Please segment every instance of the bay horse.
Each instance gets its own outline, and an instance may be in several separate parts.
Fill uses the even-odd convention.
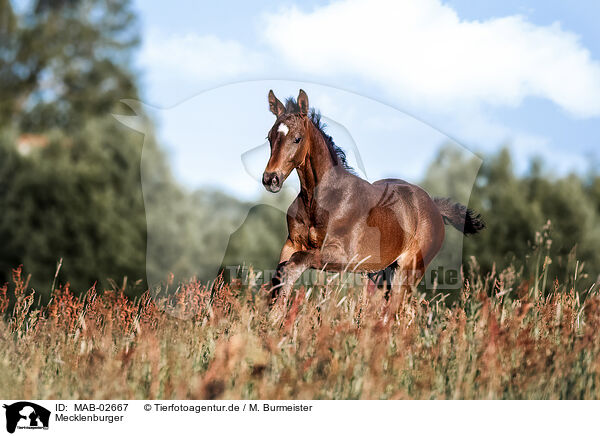
[[[347,164],[345,154],[324,131],[319,112],[309,108],[308,96],[300,89],[298,99],[288,98],[285,106],[270,89],[268,96],[269,109],[277,118],[268,135],[271,151],[261,182],[268,191],[276,193],[293,170],[297,170],[301,186],[300,192],[289,208],[287,214],[288,237],[282,248],[278,266],[271,282],[271,291],[274,299],[281,292],[287,296],[302,273],[309,268],[331,271],[348,271],[366,273],[370,276],[369,291],[373,290],[387,271],[387,299],[391,290],[404,298],[421,280],[428,265],[440,250],[445,236],[445,224],[450,224],[465,234],[475,234],[485,227],[480,216],[465,206],[446,198],[431,198],[422,188],[399,179],[384,179],[371,183],[357,176]],[[398,271],[400,280],[391,279]]]

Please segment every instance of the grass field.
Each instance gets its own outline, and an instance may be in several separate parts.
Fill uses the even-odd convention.
[[[600,398],[600,297],[595,289],[577,289],[577,280],[569,280],[569,284],[545,284],[545,259],[530,276],[512,269],[466,280],[455,303],[444,302],[441,293],[428,299],[417,295],[405,306],[393,310],[380,293],[370,296],[361,288],[347,290],[332,286],[325,289],[297,290],[287,302],[270,307],[262,294],[237,284],[215,283],[213,295],[207,286],[194,281],[184,284],[170,298],[151,298],[148,293],[136,300],[128,300],[119,290],[100,293],[93,288],[76,298],[66,286],[54,290],[49,305],[35,308],[36,295],[30,291],[19,269],[14,272],[13,282],[0,289],[0,309],[5,314],[0,336],[0,398],[55,399],[419,399],[567,399]],[[177,313],[179,317],[167,315],[162,309]]]

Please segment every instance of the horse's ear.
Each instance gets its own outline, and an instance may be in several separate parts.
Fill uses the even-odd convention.
[[[274,90],[270,90],[268,95],[269,107],[270,111],[277,117],[281,116],[285,111],[285,108],[281,101],[278,100],[275,95],[273,91]]]
[[[308,113],[309,108],[308,97],[304,90],[300,89],[299,94],[297,101],[298,104],[300,109],[300,113],[304,115]]]

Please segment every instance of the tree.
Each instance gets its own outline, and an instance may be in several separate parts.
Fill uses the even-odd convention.
[[[46,291],[53,278],[57,262],[62,258],[61,280],[70,282],[79,290],[85,289],[97,281],[119,280],[126,275],[132,281],[145,279],[146,225],[140,178],[140,158],[142,138],[118,123],[110,113],[121,111],[119,99],[136,98],[138,94],[130,64],[131,53],[138,41],[135,19],[129,1],[97,0],[39,0],[29,3],[26,10],[17,14],[7,0],[0,0],[0,34],[4,42],[0,53],[0,128],[0,281],[7,281],[10,269],[22,264],[32,275],[32,286]],[[19,145],[24,135],[33,133],[43,139],[41,147],[26,153]],[[155,147],[155,162],[158,167],[164,156],[151,141],[149,147]],[[168,174],[160,180],[167,184],[171,182]]]
[[[504,268],[510,264],[524,265],[536,244],[536,236],[550,220],[549,236],[551,245],[549,253],[553,262],[549,268],[549,278],[562,280],[569,275],[573,276],[575,268],[574,258],[586,264],[589,282],[597,281],[600,270],[600,254],[597,249],[600,244],[600,215],[598,205],[598,176],[593,173],[585,177],[573,174],[563,177],[556,177],[544,170],[544,161],[534,160],[526,173],[518,176],[514,173],[510,153],[505,147],[499,153],[486,158],[474,184],[469,206],[482,214],[487,226],[483,232],[472,237],[464,237],[464,260],[473,255],[485,273],[493,268]],[[430,192],[435,193],[443,186],[465,187],[474,164],[459,154],[444,147],[428,171],[423,184]],[[457,237],[455,232],[448,230],[446,243]]]
[[[32,2],[29,9],[16,16],[9,0],[0,0],[0,32],[4,45],[0,53],[0,94],[2,98],[0,109],[0,125],[16,124],[23,131],[44,131],[53,128],[72,131],[81,127],[87,118],[109,114],[122,98],[137,98],[137,91],[130,64],[132,51],[138,43],[137,25],[129,1],[110,0],[39,0]]]

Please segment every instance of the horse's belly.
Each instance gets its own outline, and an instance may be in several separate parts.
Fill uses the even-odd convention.
[[[356,251],[355,256],[356,261],[354,262],[356,271],[372,272],[381,270],[392,264],[402,254],[402,249],[400,244],[395,244],[391,241],[379,238],[375,230],[371,236],[367,235],[363,238],[362,242]]]

